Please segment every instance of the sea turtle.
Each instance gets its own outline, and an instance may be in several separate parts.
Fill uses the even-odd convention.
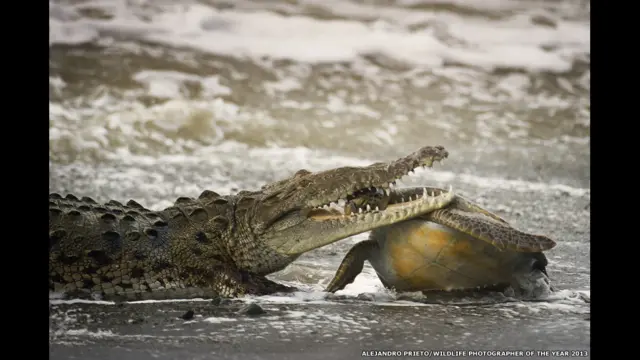
[[[431,212],[423,216],[371,231],[369,239],[358,243],[347,253],[326,291],[333,292],[340,290],[353,281],[362,270],[365,260],[369,261],[384,286],[397,291],[421,291],[426,294],[436,291],[467,290],[481,288],[500,290],[513,289],[513,296],[525,298],[540,298],[552,291],[546,271],[547,259],[543,252],[556,246],[554,241],[545,236],[526,233],[513,228],[505,220],[457,194],[455,199],[445,208]],[[345,214],[365,208],[383,208],[396,202],[428,193],[445,193],[443,189],[428,187],[393,190],[389,193],[371,192],[369,196],[361,196],[346,203]]]

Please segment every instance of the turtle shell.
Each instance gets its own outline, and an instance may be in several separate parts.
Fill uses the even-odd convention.
[[[371,231],[370,238],[378,243],[379,250],[370,255],[370,262],[385,286],[401,291],[451,290],[480,288],[510,283],[515,271],[530,271],[533,265],[544,254],[536,253],[526,253],[500,249],[491,244],[449,227],[421,219],[414,219]]]

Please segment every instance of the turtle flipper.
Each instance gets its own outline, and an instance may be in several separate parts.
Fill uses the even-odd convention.
[[[352,283],[361,272],[363,268],[365,260],[369,259],[372,251],[378,247],[377,242],[372,240],[365,240],[354,245],[345,256],[334,276],[325,291],[333,293],[344,288],[348,284]]]
[[[470,213],[476,213],[484,215],[505,225],[506,226],[510,226],[507,221],[503,219],[497,215],[481,207],[475,203],[467,199],[457,195],[454,201],[452,206],[449,207],[452,209],[456,209],[464,211]]]
[[[555,247],[556,243],[552,240],[545,236],[526,233],[479,213],[447,208],[447,209],[436,210],[422,217],[442,225],[450,227],[474,237],[490,243],[503,250],[507,249],[520,252],[538,252],[548,250]]]

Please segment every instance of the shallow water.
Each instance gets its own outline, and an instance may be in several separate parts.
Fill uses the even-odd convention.
[[[403,185],[454,186],[454,190],[480,203],[525,231],[545,233],[559,243],[549,254],[549,273],[562,296],[549,302],[496,305],[488,314],[508,313],[542,331],[568,330],[576,344],[588,349],[590,326],[585,319],[590,304],[575,300],[575,291],[590,291],[590,101],[590,10],[588,1],[467,1],[463,0],[331,1],[306,0],[288,1],[73,1],[50,1],[50,191],[124,201],[132,198],[155,210],[170,205],[178,196],[197,196],[204,188],[226,193],[256,188],[305,168],[314,171],[342,165],[363,165],[404,155],[424,145],[444,145],[451,154],[445,164],[404,179]],[[271,278],[296,285],[306,292],[284,297],[251,299],[263,303],[307,304],[309,296],[326,301],[321,292],[350,246],[367,237],[362,234],[307,254]],[[361,306],[391,306],[405,301],[383,288],[368,264],[356,281],[338,294],[354,297],[367,292],[375,299]],[[474,319],[470,313],[460,313],[461,319]],[[487,325],[497,335],[503,330]],[[409,300],[426,301],[411,294]],[[54,336],[57,343],[69,338]]]

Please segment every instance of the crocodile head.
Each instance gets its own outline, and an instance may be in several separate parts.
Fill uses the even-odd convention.
[[[390,162],[373,164],[361,167],[341,167],[315,173],[300,169],[293,177],[262,187],[260,199],[255,204],[252,220],[250,224],[255,236],[261,239],[263,243],[285,256],[295,256],[356,234],[396,223],[447,206],[454,197],[452,191],[430,196],[426,192],[421,196],[397,202],[382,209],[364,209],[359,212],[345,212],[338,203],[355,199],[376,192],[386,194],[396,180],[408,174],[418,167],[431,167],[434,162],[441,161],[448,156],[448,152],[441,146],[426,146],[409,155]]]

